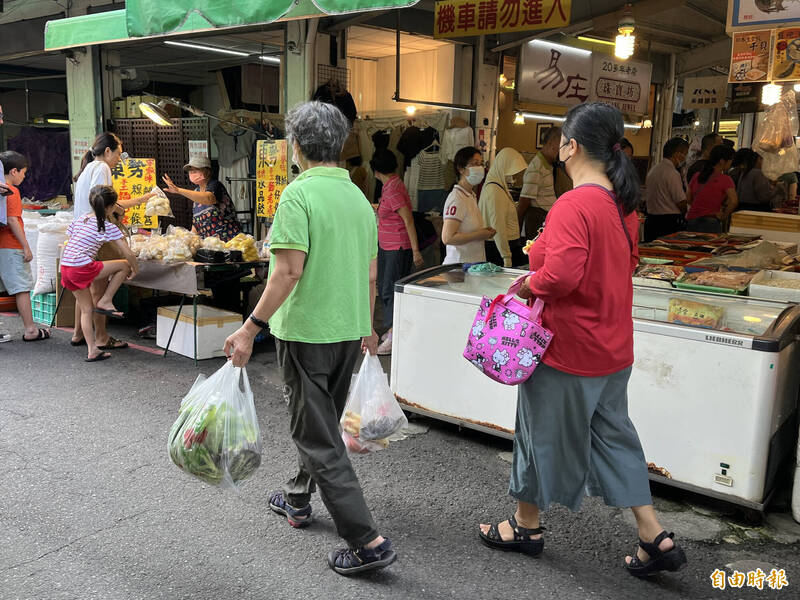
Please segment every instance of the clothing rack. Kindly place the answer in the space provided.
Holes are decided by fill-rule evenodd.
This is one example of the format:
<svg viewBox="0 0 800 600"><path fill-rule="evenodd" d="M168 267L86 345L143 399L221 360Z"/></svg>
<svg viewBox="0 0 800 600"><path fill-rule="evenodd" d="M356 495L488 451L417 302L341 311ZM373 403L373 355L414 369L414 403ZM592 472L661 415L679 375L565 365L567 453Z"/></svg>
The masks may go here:
<svg viewBox="0 0 800 600"><path fill-rule="evenodd" d="M235 211L237 216L240 215L246 215L249 217L248 222L242 224L245 232L257 237L256 232L256 183L257 179L253 177L237 178L225 177L226 184L230 184L234 182L244 182L249 183L249 193L250 209L245 211Z"/></svg>

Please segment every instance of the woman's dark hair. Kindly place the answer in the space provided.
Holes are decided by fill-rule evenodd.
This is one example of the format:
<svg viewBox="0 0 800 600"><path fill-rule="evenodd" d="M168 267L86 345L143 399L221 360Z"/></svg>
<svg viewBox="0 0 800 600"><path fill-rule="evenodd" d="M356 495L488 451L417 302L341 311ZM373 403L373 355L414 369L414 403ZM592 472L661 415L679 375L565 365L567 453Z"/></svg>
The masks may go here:
<svg viewBox="0 0 800 600"><path fill-rule="evenodd" d="M21 171L23 169L28 168L29 164L27 158L23 155L15 151L7 151L0 153L0 158L6 174L10 173L11 170L16 169Z"/></svg>
<svg viewBox="0 0 800 600"><path fill-rule="evenodd" d="M744 167L748 170L753 167L746 168L750 161L750 155L755 154L751 149L747 148L742 148L735 152L732 164L732 168Z"/></svg>
<svg viewBox="0 0 800 600"><path fill-rule="evenodd" d="M632 144L627 138L624 137L620 139L619 143L621 150L625 151L623 150L630 149L633 153L634 149L634 148Z"/></svg>
<svg viewBox="0 0 800 600"><path fill-rule="evenodd" d="M563 135L567 140L574 139L590 157L603 165L605 172L613 186L617 201L626 215L631 213L638 207L640 200L640 184L637 172L631 160L622 150L620 142L624 133L624 122L620 111L608 104L593 102L575 106L567 114L563 129Z"/></svg>
<svg viewBox="0 0 800 600"><path fill-rule="evenodd" d="M466 169L469 163L476 154L480 154L480 150L474 147L468 146L460 149L455 155L454 160L453 158L456 181L460 180L461 176L461 169Z"/></svg>
<svg viewBox="0 0 800 600"><path fill-rule="evenodd" d="M384 175L394 174L397 170L398 164L397 158L393 152L387 149L378 149L374 154L370 162L370 166L374 172Z"/></svg>
<svg viewBox="0 0 800 600"><path fill-rule="evenodd" d="M725 145L720 145L714 147L711 151L710 155L699 174L699 182L704 184L708 181L716 166L722 161L731 160L734 158L735 152L733 148Z"/></svg>
<svg viewBox="0 0 800 600"><path fill-rule="evenodd" d="M118 195L112 186L100 185L92 187L89 193L89 202L95 215L97 224L98 231L105 231L106 211L108 207L117 203Z"/></svg>
<svg viewBox="0 0 800 600"><path fill-rule="evenodd" d="M72 181L77 181L88 164L93 161L96 157L103 155L107 147L113 152L117 150L122 143L119 137L115 134L111 132L103 132L97 136L90 150L86 152L82 160L79 171Z"/></svg>

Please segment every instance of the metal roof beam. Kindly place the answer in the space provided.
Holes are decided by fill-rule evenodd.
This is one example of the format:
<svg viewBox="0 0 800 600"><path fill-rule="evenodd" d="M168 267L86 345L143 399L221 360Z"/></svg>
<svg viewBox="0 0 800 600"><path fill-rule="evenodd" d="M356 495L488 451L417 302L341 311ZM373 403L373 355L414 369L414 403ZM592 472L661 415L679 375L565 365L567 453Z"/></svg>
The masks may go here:
<svg viewBox="0 0 800 600"><path fill-rule="evenodd" d="M680 76L717 66L727 66L730 60L732 40L727 37L718 41L703 47L695 49L685 52L678 57L678 75Z"/></svg>

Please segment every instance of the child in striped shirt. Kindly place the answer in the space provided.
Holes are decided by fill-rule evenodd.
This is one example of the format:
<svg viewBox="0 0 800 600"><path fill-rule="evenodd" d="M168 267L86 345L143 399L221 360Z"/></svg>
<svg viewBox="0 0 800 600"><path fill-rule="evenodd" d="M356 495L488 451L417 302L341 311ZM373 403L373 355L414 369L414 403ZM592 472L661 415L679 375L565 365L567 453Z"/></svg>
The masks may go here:
<svg viewBox="0 0 800 600"><path fill-rule="evenodd" d="M138 262L117 226L111 223L108 219L114 211L117 201L117 194L111 186L97 185L90 190L89 199L93 212L76 218L67 229L69 237L61 259L62 286L72 291L81 310L81 325L88 348L87 363L105 360L111 357L110 353L101 351L96 344L93 328L93 312L122 319L123 314L114 307L113 297L126 278L130 279L138 273ZM114 243L125 256L125 260L97 261L96 256L103 243ZM103 277L110 282L102 296L95 298L91 288L92 282Z"/></svg>

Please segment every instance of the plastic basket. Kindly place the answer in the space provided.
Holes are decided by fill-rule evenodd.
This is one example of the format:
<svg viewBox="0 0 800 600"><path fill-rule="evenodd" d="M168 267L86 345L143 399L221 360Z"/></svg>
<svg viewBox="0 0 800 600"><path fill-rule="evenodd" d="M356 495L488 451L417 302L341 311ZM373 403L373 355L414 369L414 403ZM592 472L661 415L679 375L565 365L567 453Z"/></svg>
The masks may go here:
<svg viewBox="0 0 800 600"><path fill-rule="evenodd" d="M31 299L33 319L36 323L50 325L53 320L57 303L57 297L56 293L48 293L35 295L31 292Z"/></svg>

